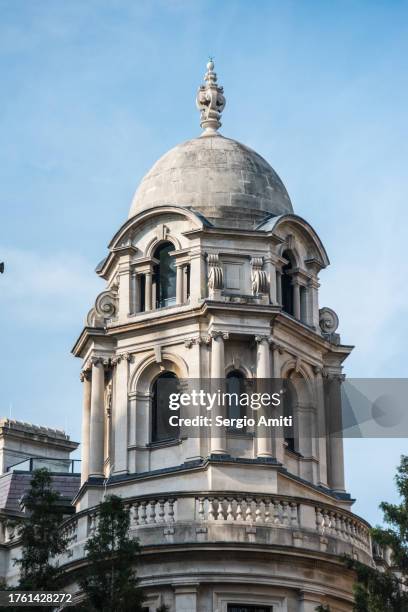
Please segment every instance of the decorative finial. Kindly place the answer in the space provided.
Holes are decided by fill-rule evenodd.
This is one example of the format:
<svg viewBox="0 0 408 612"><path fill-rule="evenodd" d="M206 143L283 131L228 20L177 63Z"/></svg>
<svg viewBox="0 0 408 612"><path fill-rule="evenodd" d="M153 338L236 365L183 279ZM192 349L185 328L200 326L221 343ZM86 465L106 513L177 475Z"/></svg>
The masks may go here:
<svg viewBox="0 0 408 612"><path fill-rule="evenodd" d="M209 135L215 133L221 125L221 114L225 106L226 102L223 92L223 87L219 86L217 82L217 76L214 70L214 62L212 57L210 57L207 66L207 71L204 77L206 84L199 87L196 98L197 108L200 110L201 116L200 126L204 129L203 135Z"/></svg>

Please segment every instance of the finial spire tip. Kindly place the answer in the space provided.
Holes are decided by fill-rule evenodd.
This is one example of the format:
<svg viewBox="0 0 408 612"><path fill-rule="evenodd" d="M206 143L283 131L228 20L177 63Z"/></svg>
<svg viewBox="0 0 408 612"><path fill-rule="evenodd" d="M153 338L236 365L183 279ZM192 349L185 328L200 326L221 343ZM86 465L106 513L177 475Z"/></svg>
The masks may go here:
<svg viewBox="0 0 408 612"><path fill-rule="evenodd" d="M203 135L208 135L216 132L221 125L221 114L225 106L226 102L223 92L223 87L217 84L217 75L214 71L214 60L210 55L207 65L207 71L204 76L205 84L200 86L197 93L196 100L197 107L200 111L201 115L201 119L200 124L204 131Z"/></svg>

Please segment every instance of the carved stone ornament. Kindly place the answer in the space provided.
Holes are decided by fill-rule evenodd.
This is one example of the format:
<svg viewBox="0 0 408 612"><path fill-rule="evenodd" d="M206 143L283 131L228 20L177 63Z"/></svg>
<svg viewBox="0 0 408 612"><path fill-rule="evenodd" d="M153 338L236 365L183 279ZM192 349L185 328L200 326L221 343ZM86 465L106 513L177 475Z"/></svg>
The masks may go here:
<svg viewBox="0 0 408 612"><path fill-rule="evenodd" d="M220 264L218 254L211 253L207 255L208 259L208 286L210 298L214 293L214 291L221 290L223 287L223 270Z"/></svg>
<svg viewBox="0 0 408 612"><path fill-rule="evenodd" d="M207 71L204 77L205 84L199 87L196 98L196 103L201 115L200 125L205 131L205 133L214 133L221 125L221 114L226 105L226 100L223 94L223 87L219 86L217 82L217 76L214 70L214 63L211 57L207 65Z"/></svg>
<svg viewBox="0 0 408 612"><path fill-rule="evenodd" d="M110 380L106 387L105 394L105 410L108 417L112 416L111 415L112 405L112 380Z"/></svg>
<svg viewBox="0 0 408 612"><path fill-rule="evenodd" d="M339 320L337 315L331 308L324 307L319 310L319 324L321 329L324 334L331 334L335 333L337 329L339 324Z"/></svg>
<svg viewBox="0 0 408 612"><path fill-rule="evenodd" d="M266 271L262 270L263 266L263 257L255 257L251 259L251 268L252 294L257 295L261 293L268 293L268 279Z"/></svg>

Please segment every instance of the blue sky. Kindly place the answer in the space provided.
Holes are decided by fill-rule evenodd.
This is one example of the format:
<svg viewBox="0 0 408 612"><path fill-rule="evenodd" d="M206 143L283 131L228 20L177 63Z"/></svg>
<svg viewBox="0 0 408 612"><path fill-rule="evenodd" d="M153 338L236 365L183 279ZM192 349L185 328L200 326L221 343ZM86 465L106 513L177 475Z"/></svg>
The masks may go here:
<svg viewBox="0 0 408 612"><path fill-rule="evenodd" d="M269 160L286 184L296 212L315 226L327 249L332 266L321 274L320 304L334 308L339 314L342 340L357 345L345 368L349 377L406 376L407 300L406 288L408 103L408 3L395 1L225 1L40 0L0 0L0 206L0 259L6 260L6 274L0 278L2 396L0 410L3 415L66 429L79 440L81 409L80 365L69 353L101 283L92 270L105 255L107 242L127 217L130 201L140 179L159 156L179 142L199 134L199 119L194 102L196 87L201 83L208 55L213 55L227 101L221 132L251 146ZM408 451L406 440L346 440L347 487L358 499L354 510L374 522L379 520L378 501L395 498L392 477L400 454Z"/></svg>

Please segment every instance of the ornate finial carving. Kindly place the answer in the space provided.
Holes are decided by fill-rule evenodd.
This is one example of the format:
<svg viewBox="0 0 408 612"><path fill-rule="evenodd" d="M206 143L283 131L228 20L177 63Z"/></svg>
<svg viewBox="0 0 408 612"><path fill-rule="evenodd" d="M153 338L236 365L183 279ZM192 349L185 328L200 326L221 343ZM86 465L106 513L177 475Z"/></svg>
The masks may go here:
<svg viewBox="0 0 408 612"><path fill-rule="evenodd" d="M199 87L196 98L197 108L200 110L201 116L200 126L204 129L204 135L210 134L216 132L221 125L221 114L225 106L226 102L223 92L223 87L219 86L217 82L217 76L214 70L214 63L211 57L207 64L207 71L204 77L206 84Z"/></svg>

